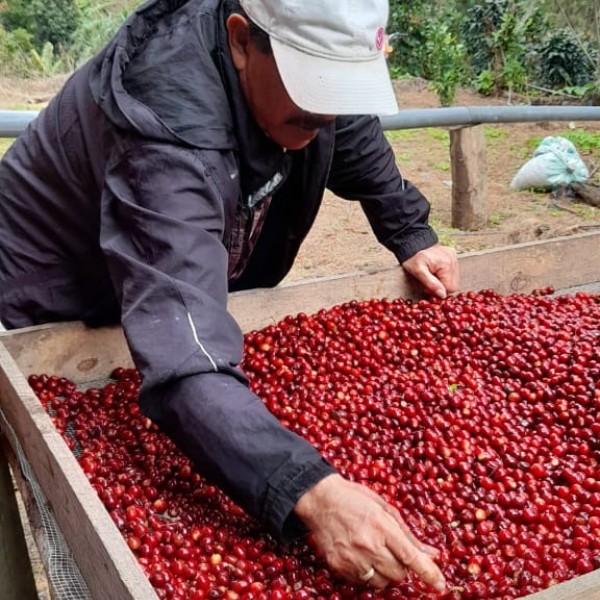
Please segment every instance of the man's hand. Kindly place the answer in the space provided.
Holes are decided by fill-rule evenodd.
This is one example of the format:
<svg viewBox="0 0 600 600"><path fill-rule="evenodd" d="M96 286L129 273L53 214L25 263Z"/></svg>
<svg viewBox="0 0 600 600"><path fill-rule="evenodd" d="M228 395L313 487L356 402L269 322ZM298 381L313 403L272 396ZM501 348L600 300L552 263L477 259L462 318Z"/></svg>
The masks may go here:
<svg viewBox="0 0 600 600"><path fill-rule="evenodd" d="M313 533L317 545L331 569L354 583L363 583L366 575L373 567L375 574L367 580L370 585L381 588L404 579L409 571L414 571L423 581L441 592L445 589L445 580L440 570L431 558L437 556L437 550L418 541L411 533L397 510L366 487L346 480L336 473L325 478L313 488L304 494L296 504L295 511Z"/></svg>
<svg viewBox="0 0 600 600"><path fill-rule="evenodd" d="M449 294L458 290L459 280L459 270L456 252L450 248L438 244L417 253L401 264L403 268L420 282L426 292L443 299Z"/></svg>

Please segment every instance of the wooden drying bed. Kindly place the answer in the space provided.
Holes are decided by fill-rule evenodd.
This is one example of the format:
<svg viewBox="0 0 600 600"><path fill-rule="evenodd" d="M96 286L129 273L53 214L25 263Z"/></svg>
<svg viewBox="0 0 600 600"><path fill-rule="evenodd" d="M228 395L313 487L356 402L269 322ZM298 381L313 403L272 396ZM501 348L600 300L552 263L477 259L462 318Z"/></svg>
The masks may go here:
<svg viewBox="0 0 600 600"><path fill-rule="evenodd" d="M132 365L121 328L88 329L80 323L65 323L28 328L0 334L0 407L12 429L72 552L94 600L156 600L156 595L133 555L68 448L27 383L26 377L33 373L56 374L80 383L106 378L115 367ZM580 235L461 255L461 291L495 290L501 293L527 292L550 286L558 290L600 283L600 233ZM244 331L260 328L278 321L288 314L309 313L351 300L360 300L381 297L418 297L417 290L399 267L370 273L359 273L292 284L273 289L245 291L230 295L229 307ZM531 596L531 600L583 600L600 599L600 569ZM4 600L26 600L25 596L15 594L18 571L6 568L0 571L0 597ZM4 534L0 532L0 557L15 555L14 549L1 547L10 539L5 526ZM25 484L22 480L24 495L33 523L36 511ZM0 508L10 502L10 498L0 498ZM0 494L10 492L0 486Z"/></svg>

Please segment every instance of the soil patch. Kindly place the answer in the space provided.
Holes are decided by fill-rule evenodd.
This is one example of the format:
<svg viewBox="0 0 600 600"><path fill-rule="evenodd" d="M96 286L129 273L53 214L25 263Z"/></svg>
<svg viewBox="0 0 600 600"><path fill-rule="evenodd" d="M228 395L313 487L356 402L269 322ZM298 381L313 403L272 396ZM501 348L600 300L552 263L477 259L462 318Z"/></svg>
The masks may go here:
<svg viewBox="0 0 600 600"><path fill-rule="evenodd" d="M555 204L548 193L516 192L509 189L510 183L518 170L530 157L538 141L544 137L573 131L600 132L600 122L511 123L486 126L487 224L481 230L469 232L451 229L451 202L452 186L448 134L446 130L434 128L389 132L389 138L396 154L398 165L405 178L413 182L431 202L431 220L442 242L453 247L460 253L495 248L600 229L600 209L563 200ZM395 266L396 259L377 242L357 202L349 202L327 194L316 222L301 249L295 265L288 277L288 281ZM439 102L422 79L395 83L400 108L439 108ZM508 99L492 99L483 97L469 90L461 90L457 95L455 106L509 105ZM600 162L600 154L579 150L591 173L595 172Z"/></svg>

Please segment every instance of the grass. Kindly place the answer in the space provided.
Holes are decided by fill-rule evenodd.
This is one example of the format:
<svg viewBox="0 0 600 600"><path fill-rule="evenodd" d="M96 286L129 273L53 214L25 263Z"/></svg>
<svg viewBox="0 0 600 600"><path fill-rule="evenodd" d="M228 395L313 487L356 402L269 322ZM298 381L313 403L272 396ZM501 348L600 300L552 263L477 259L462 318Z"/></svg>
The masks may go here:
<svg viewBox="0 0 600 600"><path fill-rule="evenodd" d="M442 142L445 147L449 147L449 132L447 129L430 127L421 129L429 137ZM411 129L409 130L394 130L386 131L385 134L389 141L400 141L413 140L417 130ZM508 136L508 132L497 127L487 125L484 129L485 135L487 140L500 140L504 139Z"/></svg>
<svg viewBox="0 0 600 600"><path fill-rule="evenodd" d="M595 221L598 219L600 211L599 209L585 204L575 202L569 207L573 210L585 221Z"/></svg>
<svg viewBox="0 0 600 600"><path fill-rule="evenodd" d="M508 135L508 131L492 126L484 126L484 133L487 141L494 140L500 140L505 139Z"/></svg>
<svg viewBox="0 0 600 600"><path fill-rule="evenodd" d="M439 128L422 128L418 129L394 130L385 131L385 135L389 142L402 141L413 141L417 135L421 136L424 134L434 139L441 141L445 147L449 147L449 134L448 130Z"/></svg>
<svg viewBox="0 0 600 600"><path fill-rule="evenodd" d="M409 141L413 140L416 134L416 130L412 129L408 130L391 130L385 131L385 135L390 143L400 141Z"/></svg>
<svg viewBox="0 0 600 600"><path fill-rule="evenodd" d="M2 107L2 110L17 111L25 111L29 112L32 111L37 112L46 106L46 103L37 103L39 104L31 103L22 103L16 104L10 106L6 106Z"/></svg>
<svg viewBox="0 0 600 600"><path fill-rule="evenodd" d="M526 147L522 146L511 145L510 150L517 158L524 161L530 158L532 154L533 150L530 149L528 143Z"/></svg>
<svg viewBox="0 0 600 600"><path fill-rule="evenodd" d="M5 138L0 138L0 156L3 156L6 151L15 139Z"/></svg>
<svg viewBox="0 0 600 600"><path fill-rule="evenodd" d="M451 167L450 163L447 161L440 161L432 165L435 169L445 172L449 172Z"/></svg>
<svg viewBox="0 0 600 600"><path fill-rule="evenodd" d="M435 128L426 128L425 131L428 136L439 141L443 143L444 147L449 148L450 142L450 138L449 131L445 129Z"/></svg>
<svg viewBox="0 0 600 600"><path fill-rule="evenodd" d="M497 212L490 214L488 218L488 222L489 226L493 227L497 227L501 225L501 224L504 220L504 216L501 214Z"/></svg>
<svg viewBox="0 0 600 600"><path fill-rule="evenodd" d="M600 132L592 132L581 129L560 131L555 134L555 137L564 137L574 144L579 153L586 153L594 156L600 158ZM543 136L536 136L527 140L527 148L530 155L535 150L544 138Z"/></svg>
<svg viewBox="0 0 600 600"><path fill-rule="evenodd" d="M441 222L434 218L430 219L430 223L437 235L441 244L445 246L451 247L456 249L457 245L455 234L460 233L460 230L442 224Z"/></svg>

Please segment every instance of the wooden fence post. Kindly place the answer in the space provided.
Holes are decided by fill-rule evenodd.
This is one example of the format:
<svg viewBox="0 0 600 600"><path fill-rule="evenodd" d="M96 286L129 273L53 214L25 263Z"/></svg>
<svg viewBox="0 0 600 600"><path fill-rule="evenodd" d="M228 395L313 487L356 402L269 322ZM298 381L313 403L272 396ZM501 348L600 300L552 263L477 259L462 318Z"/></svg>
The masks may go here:
<svg viewBox="0 0 600 600"><path fill-rule="evenodd" d="M484 226L487 220L486 207L486 195L487 191L486 178L486 150L484 129L482 125L463 127L450 130L450 145L452 180L452 208L451 223L452 227L463 230L474 230Z"/></svg>

